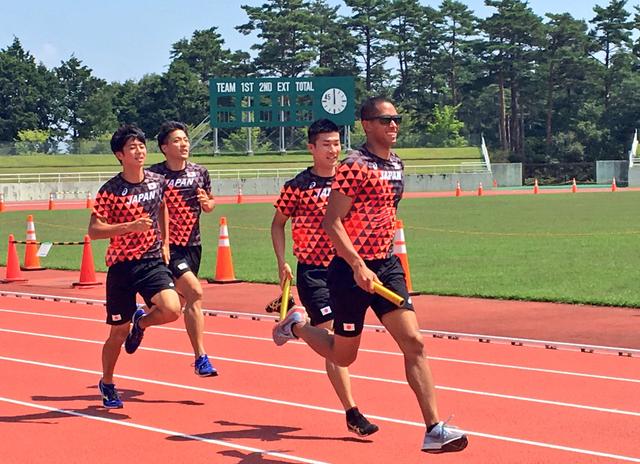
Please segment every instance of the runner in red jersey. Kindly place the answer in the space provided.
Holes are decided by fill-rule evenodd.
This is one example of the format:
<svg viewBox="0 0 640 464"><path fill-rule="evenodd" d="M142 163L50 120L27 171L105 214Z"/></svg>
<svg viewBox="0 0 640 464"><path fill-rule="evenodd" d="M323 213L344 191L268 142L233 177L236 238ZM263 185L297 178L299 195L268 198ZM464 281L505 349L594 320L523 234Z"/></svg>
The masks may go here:
<svg viewBox="0 0 640 464"><path fill-rule="evenodd" d="M206 168L188 161L190 145L186 124L175 121L167 121L161 125L157 139L159 148L165 157L165 161L151 166L150 170L163 176L166 180L164 196L169 216L169 251L170 255L169 268L173 274L178 292L184 300L184 319L187 332L195 355L194 370L196 374L202 377L219 375L217 371L211 364L204 347L203 335L204 329L204 317L202 311L203 289L197 276L200 266L202 252L200 230L200 215L202 211L211 213L215 206L209 174Z"/></svg>
<svg viewBox="0 0 640 464"><path fill-rule="evenodd" d="M180 316L180 304L170 272L164 262L162 252L162 232L166 215L162 199L165 178L144 169L146 154L146 142L144 134L139 128L131 125L123 125L115 132L111 140L111 148L122 167L122 172L105 183L97 194L89 225L89 236L93 239L111 239L106 254L106 263L109 268L106 282L107 322L111 327L109 336L103 347L102 354L103 375L98 385L106 408L119 408L123 405L113 382L113 375L123 342L127 352L131 354L138 348L147 327L172 322ZM136 305L136 292L142 296L149 309L147 314Z"/></svg>
<svg viewBox="0 0 640 464"><path fill-rule="evenodd" d="M271 227L271 235L281 281L293 278L291 268L285 259L285 224L291 218L294 255L298 260L296 283L301 302L310 316L310 322L312 326L332 331L334 315L329 300L329 290L327 286L327 268L335 253L329 237L321 226L341 149L339 128L329 119L322 119L313 123L308 130L308 148L313 157L313 166L306 169L285 184L275 205L276 210ZM337 365L326 358L326 372L345 411L348 430L362 436L370 435L378 431L378 427L370 422L360 413L352 396L348 369Z"/></svg>
<svg viewBox="0 0 640 464"><path fill-rule="evenodd" d="M392 254L396 210L403 193L403 166L401 160L390 150L396 141L401 119L392 103L385 98L377 97L366 100L361 108L361 122L367 138L363 147L351 153L338 167L323 224L338 254L329 265L328 276L331 307L335 314L334 325L335 335L309 325L303 309L295 308L274 328L274 341L283 343L292 338L299 337L321 355L342 366L349 366L357 357L366 311L370 306L403 352L407 380L416 397L426 425L426 429L421 448L424 452L437 453L462 451L469 441L463 432L439 420L432 374L426 358L423 340L407 288L403 270L398 258ZM379 283L402 296L407 303L400 308L374 293L374 282Z"/></svg>

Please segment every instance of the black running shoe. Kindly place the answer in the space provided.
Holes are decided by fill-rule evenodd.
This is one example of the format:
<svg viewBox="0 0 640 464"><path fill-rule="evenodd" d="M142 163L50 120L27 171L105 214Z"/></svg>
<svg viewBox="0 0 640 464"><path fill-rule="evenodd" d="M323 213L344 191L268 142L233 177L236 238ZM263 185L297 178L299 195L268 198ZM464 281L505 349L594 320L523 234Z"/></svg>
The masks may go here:
<svg viewBox="0 0 640 464"><path fill-rule="evenodd" d="M348 430L360 436L368 436L373 434L379 430L379 428L377 425L373 424L363 415L359 412L357 408L352 408L354 409L350 410L351 414L347 413L347 424Z"/></svg>

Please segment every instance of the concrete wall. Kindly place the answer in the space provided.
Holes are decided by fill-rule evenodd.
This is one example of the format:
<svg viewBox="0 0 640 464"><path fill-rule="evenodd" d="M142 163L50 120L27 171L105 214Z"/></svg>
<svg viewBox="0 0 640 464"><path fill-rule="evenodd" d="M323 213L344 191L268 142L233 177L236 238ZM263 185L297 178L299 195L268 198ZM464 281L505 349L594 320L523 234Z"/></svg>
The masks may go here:
<svg viewBox="0 0 640 464"><path fill-rule="evenodd" d="M499 187L518 187L522 186L522 163L496 163L491 165L493 176Z"/></svg>
<svg viewBox="0 0 640 464"><path fill-rule="evenodd" d="M6 183L0 184L0 191L4 196L5 201L47 200L52 192L55 199L85 199L88 193L93 198L103 182L74 182L72 183ZM481 181L485 188L491 188L493 178L491 173L466 173L464 174L439 174L435 175L419 174L409 174L405 176L405 190L409 192L432 191L453 191L460 180L462 190L471 190L476 189ZM212 179L213 194L217 196L232 196L237 194L239 187L244 195L275 195L279 193L282 185L288 179L280 178L261 178L257 179ZM507 185L505 180L498 180L500 186ZM521 180L520 183L511 185L521 185Z"/></svg>
<svg viewBox="0 0 640 464"><path fill-rule="evenodd" d="M405 188L408 192L431 191L454 191L458 180L463 190L474 190L481 181L485 188L491 188L494 178L500 187L522 187L522 163L498 163L492 165L492 173L438 174L407 174L405 178ZM5 201L47 200L52 192L57 199L85 199L88 193L93 197L103 182L74 182L66 183L51 182L47 183L0 183L0 191L4 196ZM239 187L245 195L277 195L286 178L259 178L257 179L212 179L213 193L217 196L232 196L237 194ZM598 161L596 165L597 184L610 184L614 176L620 186L640 187L640 164L629 169L627 161Z"/></svg>
<svg viewBox="0 0 640 464"><path fill-rule="evenodd" d="M623 186L627 184L629 176L629 162L627 161L604 160L604 161L596 161L596 184L611 184L614 177L615 177L617 185Z"/></svg>
<svg viewBox="0 0 640 464"><path fill-rule="evenodd" d="M4 201L48 200L52 192L55 199L85 199L88 192L93 197L103 182L75 182L65 183L52 182L48 183L0 183L0 191L4 196Z"/></svg>
<svg viewBox="0 0 640 464"><path fill-rule="evenodd" d="M631 187L640 187L640 165L635 165L634 163L634 166L628 169L628 186Z"/></svg>
<svg viewBox="0 0 640 464"><path fill-rule="evenodd" d="M476 190L481 182L485 188L491 187L493 179L491 173L485 173L446 174L409 174L405 176L405 191L410 192L454 191L459 180L462 190Z"/></svg>

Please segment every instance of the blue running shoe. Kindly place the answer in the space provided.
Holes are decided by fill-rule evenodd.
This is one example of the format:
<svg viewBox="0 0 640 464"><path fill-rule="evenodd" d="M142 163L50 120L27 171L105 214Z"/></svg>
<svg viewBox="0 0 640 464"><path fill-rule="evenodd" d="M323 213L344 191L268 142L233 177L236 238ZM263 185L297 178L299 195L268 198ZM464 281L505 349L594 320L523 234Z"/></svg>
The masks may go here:
<svg viewBox="0 0 640 464"><path fill-rule="evenodd" d="M123 403L119 396L114 384L105 384L101 378L98 385L102 396L103 406L108 409L115 408L123 408Z"/></svg>
<svg viewBox="0 0 640 464"><path fill-rule="evenodd" d="M208 356L205 354L196 359L194 366L196 375L203 377L217 376L218 374L217 370L213 367L209 360Z"/></svg>
<svg viewBox="0 0 640 464"><path fill-rule="evenodd" d="M140 344L144 336L144 329L139 327L139 322L142 317L145 316L145 312L139 307L135 312L132 318L132 326L130 332L127 336L125 343L125 350L128 354L132 354L136 351Z"/></svg>

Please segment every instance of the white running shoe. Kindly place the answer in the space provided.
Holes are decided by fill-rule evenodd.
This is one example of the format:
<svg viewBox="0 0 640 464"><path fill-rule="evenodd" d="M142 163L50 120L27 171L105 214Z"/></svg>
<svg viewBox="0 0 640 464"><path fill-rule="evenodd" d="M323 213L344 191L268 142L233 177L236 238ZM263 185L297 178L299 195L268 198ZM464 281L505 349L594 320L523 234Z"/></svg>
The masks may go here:
<svg viewBox="0 0 640 464"><path fill-rule="evenodd" d="M447 426L447 422L439 422L431 431L425 434L421 450L428 453L437 453L456 452L461 451L467 447L468 443L467 436L460 430L456 427L451 426Z"/></svg>
<svg viewBox="0 0 640 464"><path fill-rule="evenodd" d="M289 310L285 318L273 327L272 334L273 339L276 345L280 346L284 344L288 341L297 338L293 333L292 326L297 323L304 322L307 316L304 307L300 306L295 306Z"/></svg>

